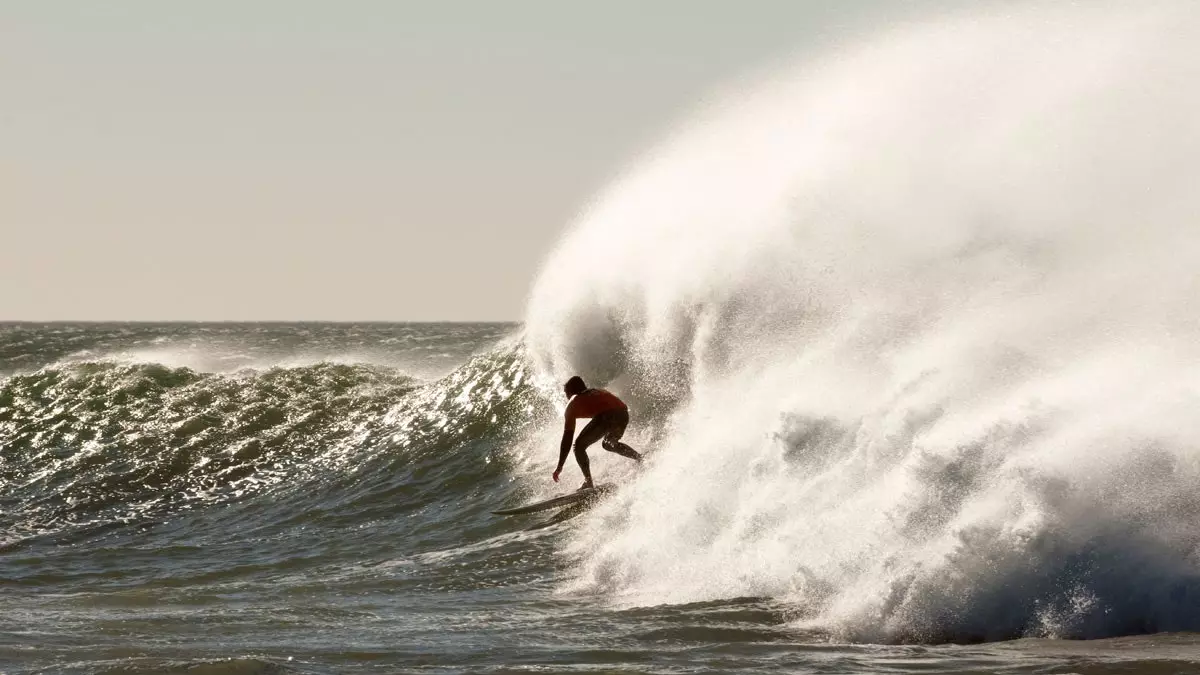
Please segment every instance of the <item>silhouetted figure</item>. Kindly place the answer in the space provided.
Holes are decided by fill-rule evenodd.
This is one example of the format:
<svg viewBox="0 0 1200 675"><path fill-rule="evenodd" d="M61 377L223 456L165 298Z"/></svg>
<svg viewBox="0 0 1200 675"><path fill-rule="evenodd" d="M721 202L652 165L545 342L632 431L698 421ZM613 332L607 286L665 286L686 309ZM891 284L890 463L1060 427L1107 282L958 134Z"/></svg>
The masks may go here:
<svg viewBox="0 0 1200 675"><path fill-rule="evenodd" d="M580 376L573 376L564 384L564 392L570 400L565 413L565 427L560 449L560 456L557 467L552 476L554 481L558 483L559 476L571 447L577 418L591 418L574 442L574 454L586 480L580 489L593 488L594 484L590 471L586 448L602 438L604 449L641 462L641 454L620 441L629 422L628 406L612 393L600 388L589 389Z"/></svg>

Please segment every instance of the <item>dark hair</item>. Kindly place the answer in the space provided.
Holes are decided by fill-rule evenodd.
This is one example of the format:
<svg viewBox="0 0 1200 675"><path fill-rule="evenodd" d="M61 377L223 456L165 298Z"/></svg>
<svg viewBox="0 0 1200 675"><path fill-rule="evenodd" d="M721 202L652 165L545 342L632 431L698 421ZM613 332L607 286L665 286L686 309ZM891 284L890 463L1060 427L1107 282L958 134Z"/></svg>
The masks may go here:
<svg viewBox="0 0 1200 675"><path fill-rule="evenodd" d="M564 391L568 393L568 395L575 395L588 389L584 381L580 376L576 375L567 380L564 386Z"/></svg>

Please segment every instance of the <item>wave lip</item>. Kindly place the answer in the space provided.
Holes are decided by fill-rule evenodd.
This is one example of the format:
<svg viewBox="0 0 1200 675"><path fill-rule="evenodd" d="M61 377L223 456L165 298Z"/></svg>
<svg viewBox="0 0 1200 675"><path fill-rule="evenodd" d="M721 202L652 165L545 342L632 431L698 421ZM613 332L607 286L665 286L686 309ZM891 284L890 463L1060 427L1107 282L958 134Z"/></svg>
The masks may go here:
<svg viewBox="0 0 1200 675"><path fill-rule="evenodd" d="M1193 487L1200 476L1200 427L1193 412L1200 397L1196 216L1200 211L1200 93L1181 85L1200 76L1200 15L1186 2L1061 7L1042 3L914 23L776 74L700 114L602 195L550 256L531 294L525 332L540 380L554 383L576 373L619 390L662 424L660 446L644 477L594 515L601 527L579 529L569 549L580 560L571 587L606 594L617 604L681 603L745 596L787 598L799 624L864 641L976 641L1028 636L1097 637L1200 628L1196 591L1200 538Z"/></svg>

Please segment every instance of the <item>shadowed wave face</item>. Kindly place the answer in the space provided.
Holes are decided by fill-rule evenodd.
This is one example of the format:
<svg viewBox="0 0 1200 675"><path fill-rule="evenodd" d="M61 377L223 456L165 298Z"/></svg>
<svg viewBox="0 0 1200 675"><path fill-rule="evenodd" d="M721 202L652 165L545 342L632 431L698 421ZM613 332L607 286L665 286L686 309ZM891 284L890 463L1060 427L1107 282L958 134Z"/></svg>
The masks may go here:
<svg viewBox="0 0 1200 675"><path fill-rule="evenodd" d="M646 475L596 514L606 526L579 528L569 548L578 559L569 588L605 594L618 607L763 595L784 601L794 624L861 641L979 641L1029 636L1098 637L1200 628L1200 285L1200 239L1194 235L1200 209L1200 21L1192 4L1167 3L1058 5L1034 4L906 26L779 72L711 106L635 165L586 212L544 266L527 311L527 343L538 375L549 383L577 373L621 391L664 427Z"/></svg>

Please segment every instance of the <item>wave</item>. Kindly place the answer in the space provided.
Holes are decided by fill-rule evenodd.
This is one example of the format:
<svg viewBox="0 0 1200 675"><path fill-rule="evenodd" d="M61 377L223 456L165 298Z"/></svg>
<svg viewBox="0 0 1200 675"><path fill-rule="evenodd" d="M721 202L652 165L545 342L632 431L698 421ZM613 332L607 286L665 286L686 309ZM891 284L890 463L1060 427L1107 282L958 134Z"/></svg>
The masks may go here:
<svg viewBox="0 0 1200 675"><path fill-rule="evenodd" d="M514 341L483 352L442 378L424 382L387 366L357 363L329 363L212 373L154 363L129 362L125 357L89 362L68 361L0 380L0 485L5 486L0 516L9 546L48 536L88 536L108 529L138 527L194 508L210 508L209 528L248 525L238 508L213 509L270 499L275 520L339 526L416 509L438 499L453 499L496 475L504 440L516 436L535 415L541 400L528 385L522 345ZM258 511L255 526L270 525Z"/></svg>
<svg viewBox="0 0 1200 675"><path fill-rule="evenodd" d="M0 323L0 376L32 372L48 366L99 361L135 364L155 364L209 373L233 373L245 369L293 368L321 363L365 364L390 367L421 378L436 378L449 373L479 346L501 340L513 330L511 325L485 324L198 323Z"/></svg>
<svg viewBox="0 0 1200 675"><path fill-rule="evenodd" d="M1200 98L1196 92L1200 16L1186 2L1061 7L1042 3L906 25L762 79L705 110L621 178L587 210L544 265L526 311L526 340L538 380L548 387L575 373L623 392L658 430L648 470L577 529L568 551L577 562L568 590L606 594L616 605L647 605L763 595L787 601L795 624L862 641L980 641L1028 636L1095 637L1200 628L1200 425L1200 344L1197 218L1199 212Z"/></svg>
<svg viewBox="0 0 1200 675"><path fill-rule="evenodd" d="M0 479L7 486L4 502L9 534L60 528L67 524L140 520L156 512L260 490L305 471L317 470L323 460L417 385L412 379L375 366L324 364L292 369L276 368L221 376L155 364L93 362L66 365L8 378L0 386L0 434L5 450Z"/></svg>

